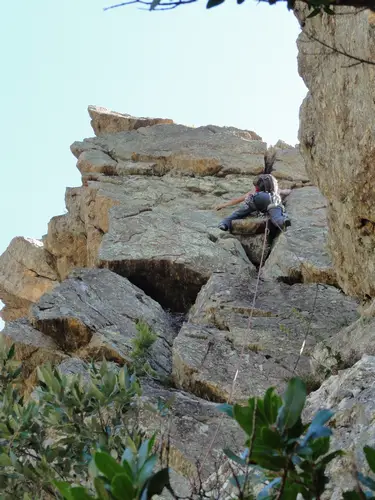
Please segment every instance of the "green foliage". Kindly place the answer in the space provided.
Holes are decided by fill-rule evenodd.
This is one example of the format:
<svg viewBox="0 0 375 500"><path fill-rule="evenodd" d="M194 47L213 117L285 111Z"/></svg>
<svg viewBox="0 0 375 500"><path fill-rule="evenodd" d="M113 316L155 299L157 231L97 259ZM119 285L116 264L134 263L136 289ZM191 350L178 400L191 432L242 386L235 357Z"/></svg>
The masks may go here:
<svg viewBox="0 0 375 500"><path fill-rule="evenodd" d="M78 476L83 483L89 481L88 465L91 459L91 453L98 448L107 452L115 457L120 456L133 429L129 429L127 413L140 393L140 388L134 375L130 375L126 368L112 368L104 361L98 369L95 365L88 365L84 381L80 375L67 377L47 366L38 369L40 382L29 401L23 400L19 385L20 365L13 360L14 349L7 350L2 342L0 348L1 379L0 410L0 486L1 498L23 498L25 491L33 498L44 498L55 497L52 482L56 480L71 480Z"/></svg>
<svg viewBox="0 0 375 500"><path fill-rule="evenodd" d="M137 398L141 392L136 377L124 369L102 362L99 367L92 363L82 375L66 376L48 366L41 367L38 371L40 382L29 401L24 401L20 388L21 365L15 359L15 347L8 349L0 339L0 497L5 500L14 498L31 499L63 498L67 500L110 499L147 500L167 489L176 498L170 485L168 468L159 469L154 436L149 440L138 430L135 415ZM307 500L320 499L328 482L326 469L333 459L344 454L341 450L330 452L331 428L328 424L333 414L328 410L320 410L310 422L303 424L301 417L306 401L306 385L300 378L291 379L284 394L280 397L273 388L268 389L263 398L250 398L246 405L219 404L219 409L236 421L245 434L245 451L240 455L227 448L224 452L233 465L231 483L238 491L237 500L296 500L299 493ZM344 493L344 499L375 498L375 449L365 445L364 452L371 475L356 472L356 489ZM140 324L134 347L140 357L146 356L156 337L145 324ZM170 402L160 402L157 409L161 415L168 415ZM201 486L197 498L206 495Z"/></svg>
<svg viewBox="0 0 375 500"><path fill-rule="evenodd" d="M146 374L155 376L155 374L148 362L150 350L158 337L152 330L146 322L139 320L136 324L137 333L136 337L132 341L133 349L131 355L132 363L134 371L140 376Z"/></svg>
<svg viewBox="0 0 375 500"><path fill-rule="evenodd" d="M272 387L268 390L263 398L250 398L246 406L221 404L219 408L236 421L246 434L245 451L242 455L236 455L231 449L223 450L228 458L235 463L240 472L233 475L232 484L239 490L238 498L242 500L255 498L253 491L255 486L266 484L257 496L257 500L272 500L276 499L295 500L300 493L306 500L319 499L325 490L328 480L325 470L333 459L344 454L341 450L329 452L332 430L326 425L334 413L328 410L320 410L310 423L303 424L301 418L306 399L306 386L302 380L295 378L290 381L282 399L277 395ZM374 498L370 496L366 496L359 485L361 483L368 489L375 491L375 481L358 473L358 483L357 491L347 492L345 498ZM375 449L366 446L364 450L370 469L375 473Z"/></svg>
<svg viewBox="0 0 375 500"><path fill-rule="evenodd" d="M155 472L158 456L152 453L154 447L155 435L149 440L145 440L137 444L129 438L128 445L119 462L106 452L96 452L93 457L92 466L95 493L91 494L85 489L81 487L71 487L68 483L54 482L56 486L64 498L68 500L92 498L99 500L113 499L144 500L150 499L155 495L160 495L165 488L171 489L169 483L169 470L165 468Z"/></svg>

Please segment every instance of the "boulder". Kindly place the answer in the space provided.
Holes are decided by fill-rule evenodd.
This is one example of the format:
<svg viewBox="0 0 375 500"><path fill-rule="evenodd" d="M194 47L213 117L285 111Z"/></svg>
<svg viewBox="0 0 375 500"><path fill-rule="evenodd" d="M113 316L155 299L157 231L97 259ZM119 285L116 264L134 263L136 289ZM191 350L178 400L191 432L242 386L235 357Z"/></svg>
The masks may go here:
<svg viewBox="0 0 375 500"><path fill-rule="evenodd" d="M110 134L138 129L143 127L147 127L159 124L173 124L173 121L169 119L155 118L142 118L134 117L128 114L124 114L109 110L106 108L95 106L89 106L88 111L91 118L91 125L96 135L98 136L106 134Z"/></svg>
<svg viewBox="0 0 375 500"><path fill-rule="evenodd" d="M284 232L279 235L273 245L271 254L264 267L263 274L265 278L280 280L289 283L303 282L308 283L315 282L333 285L337 283L336 276L327 247L327 238L326 201L316 187L305 187L293 191L287 198L285 204L292 225Z"/></svg>
<svg viewBox="0 0 375 500"><path fill-rule="evenodd" d="M52 257L45 249L42 242L35 239L19 237L15 237L11 242L4 253L0 257L0 299L7 305L1 312L1 317L5 320L12 320L20 317L26 315L31 304L36 302L43 294L54 287L57 282L57 275L54 269Z"/></svg>
<svg viewBox="0 0 375 500"><path fill-rule="evenodd" d="M167 315L160 306L127 280L105 269L85 269L75 271L50 293L45 295L31 309L30 319L33 327L54 340L61 350L68 353L75 353L80 357L89 359L93 357L100 359L104 354L108 359L123 363L129 361L129 355L133 348L132 341L137 335L137 323L141 322L158 336L151 349L150 362L153 368L163 374L170 372L170 353L173 334Z"/></svg>

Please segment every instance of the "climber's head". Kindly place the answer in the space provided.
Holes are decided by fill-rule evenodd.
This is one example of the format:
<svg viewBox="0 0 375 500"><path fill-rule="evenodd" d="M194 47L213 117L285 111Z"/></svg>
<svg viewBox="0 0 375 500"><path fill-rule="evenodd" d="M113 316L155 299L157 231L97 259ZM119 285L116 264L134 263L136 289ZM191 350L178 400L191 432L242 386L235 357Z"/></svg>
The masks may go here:
<svg viewBox="0 0 375 500"><path fill-rule="evenodd" d="M275 178L271 174L274 164L276 160L276 152L267 151L264 157L264 168L263 173L256 178L253 183L257 192L261 191L266 192L272 193L278 190L277 182Z"/></svg>
<svg viewBox="0 0 375 500"><path fill-rule="evenodd" d="M260 176L255 179L253 183L257 192L262 192L260 191L272 193L276 191L275 180L273 176L269 174L261 174Z"/></svg>

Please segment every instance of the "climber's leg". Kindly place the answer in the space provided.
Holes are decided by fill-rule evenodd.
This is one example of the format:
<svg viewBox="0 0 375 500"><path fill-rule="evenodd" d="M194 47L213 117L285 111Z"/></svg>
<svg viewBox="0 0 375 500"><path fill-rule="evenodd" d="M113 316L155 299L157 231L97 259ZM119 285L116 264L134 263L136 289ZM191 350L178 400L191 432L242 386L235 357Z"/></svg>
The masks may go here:
<svg viewBox="0 0 375 500"><path fill-rule="evenodd" d="M268 214L272 223L276 227L280 230L283 230L291 225L290 221L283 209L283 207L279 206L275 206L273 207L268 209Z"/></svg>
<svg viewBox="0 0 375 500"><path fill-rule="evenodd" d="M232 221L235 220L242 219L247 217L253 213L257 211L255 206L245 204L240 208L227 217L223 219L220 223L218 227L222 230L225 231L231 231L232 227Z"/></svg>

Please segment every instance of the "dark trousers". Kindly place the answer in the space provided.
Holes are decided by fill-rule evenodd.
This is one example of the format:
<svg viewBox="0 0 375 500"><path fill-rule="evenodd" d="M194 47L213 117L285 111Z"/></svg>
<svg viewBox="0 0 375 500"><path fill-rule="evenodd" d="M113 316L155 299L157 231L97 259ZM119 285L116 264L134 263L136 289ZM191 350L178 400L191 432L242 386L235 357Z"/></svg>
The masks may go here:
<svg viewBox="0 0 375 500"><path fill-rule="evenodd" d="M230 231L232 228L232 221L245 218L254 213L258 211L257 210L253 208L252 208L245 204L245 205L242 206L237 210L227 217L222 220L220 224L225 224L228 228Z"/></svg>
<svg viewBox="0 0 375 500"><path fill-rule="evenodd" d="M257 212L260 212L269 215L271 221L275 227L281 230L283 227L285 220L285 215L282 206L274 206L267 210L267 208L271 203L271 198L269 194L264 192L260 192L253 195L250 201L243 205L229 216L225 218L221 221L221 224L225 224L230 231L232 228L232 221L245 218Z"/></svg>

